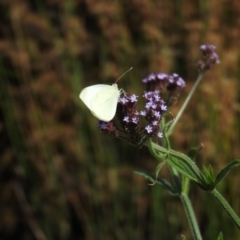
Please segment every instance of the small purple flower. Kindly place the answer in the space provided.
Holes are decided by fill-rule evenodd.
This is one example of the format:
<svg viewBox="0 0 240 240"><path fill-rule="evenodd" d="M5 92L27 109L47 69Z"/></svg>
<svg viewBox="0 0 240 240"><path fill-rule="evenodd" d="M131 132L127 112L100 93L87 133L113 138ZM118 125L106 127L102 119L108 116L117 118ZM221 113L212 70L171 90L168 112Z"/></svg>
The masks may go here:
<svg viewBox="0 0 240 240"><path fill-rule="evenodd" d="M169 76L169 83L172 83L170 84L174 83L174 77L173 76Z"/></svg>
<svg viewBox="0 0 240 240"><path fill-rule="evenodd" d="M216 46L209 44L202 44L199 49L203 53L204 59L205 60L201 60L197 63L199 70L205 71L211 68L213 65L221 63L218 55L215 51L216 50Z"/></svg>
<svg viewBox="0 0 240 240"><path fill-rule="evenodd" d="M133 102L137 102L138 101L137 98L137 97L139 97L134 94L132 94L129 98L130 101Z"/></svg>
<svg viewBox="0 0 240 240"><path fill-rule="evenodd" d="M176 84L180 87L185 87L185 85L186 85L184 80L181 78L179 78L176 82Z"/></svg>
<svg viewBox="0 0 240 240"><path fill-rule="evenodd" d="M148 80L151 81L151 80L155 80L155 75L153 73L149 75Z"/></svg>
<svg viewBox="0 0 240 240"><path fill-rule="evenodd" d="M140 111L139 115L144 116L146 116L146 112L147 111L143 110L141 111Z"/></svg>
<svg viewBox="0 0 240 240"><path fill-rule="evenodd" d="M145 127L145 130L148 132L146 133L151 133L152 131L152 127L149 125Z"/></svg>
<svg viewBox="0 0 240 240"><path fill-rule="evenodd" d="M186 86L185 82L178 74L174 73L171 76L170 74L169 80L169 84L167 88L170 90L175 90L179 91L181 89Z"/></svg>
<svg viewBox="0 0 240 240"><path fill-rule="evenodd" d="M123 119L123 121L128 123L129 121L130 123L129 116L125 116Z"/></svg>
<svg viewBox="0 0 240 240"><path fill-rule="evenodd" d="M167 109L167 106L163 104L161 106L161 110L164 111L168 110Z"/></svg>
<svg viewBox="0 0 240 240"><path fill-rule="evenodd" d="M98 125L100 129L100 131L101 131L105 133L112 136L118 136L119 132L113 121L107 122L99 121Z"/></svg>
<svg viewBox="0 0 240 240"><path fill-rule="evenodd" d="M211 53L211 52L216 50L216 46L214 45L208 44L204 44L202 45L201 45L199 49L204 53L206 54Z"/></svg>
<svg viewBox="0 0 240 240"><path fill-rule="evenodd" d="M156 118L160 118L161 117L161 113L158 111L154 111L154 115Z"/></svg>
<svg viewBox="0 0 240 240"><path fill-rule="evenodd" d="M123 105L127 105L129 103L134 103L138 101L138 99L137 101L138 96L134 94L130 95L124 95L123 97L119 98L119 101L117 101Z"/></svg>
<svg viewBox="0 0 240 240"><path fill-rule="evenodd" d="M152 104L154 103L151 102L147 102L145 106L147 108L145 109L149 109L152 108Z"/></svg>
<svg viewBox="0 0 240 240"><path fill-rule="evenodd" d="M124 105L128 102L128 98L126 96L122 96L124 97L119 98L119 103L122 103Z"/></svg>
<svg viewBox="0 0 240 240"><path fill-rule="evenodd" d="M159 80L164 80L168 78L168 75L164 73L159 73L158 72L157 77Z"/></svg>
<svg viewBox="0 0 240 240"><path fill-rule="evenodd" d="M132 119L132 123L137 124L139 123L139 119L137 117L133 117Z"/></svg>
<svg viewBox="0 0 240 240"><path fill-rule="evenodd" d="M107 123L102 121L99 121L98 126L100 129L101 130L105 130L107 127Z"/></svg>
<svg viewBox="0 0 240 240"><path fill-rule="evenodd" d="M152 109L156 109L157 107L158 106L154 103L152 103L151 107Z"/></svg>
<svg viewBox="0 0 240 240"><path fill-rule="evenodd" d="M157 135L159 138L163 138L163 133L159 131Z"/></svg>
<svg viewBox="0 0 240 240"><path fill-rule="evenodd" d="M148 100L149 92L144 92L143 96L146 100L147 98Z"/></svg>
<svg viewBox="0 0 240 240"><path fill-rule="evenodd" d="M155 96L155 101L159 102L161 99L159 95Z"/></svg>

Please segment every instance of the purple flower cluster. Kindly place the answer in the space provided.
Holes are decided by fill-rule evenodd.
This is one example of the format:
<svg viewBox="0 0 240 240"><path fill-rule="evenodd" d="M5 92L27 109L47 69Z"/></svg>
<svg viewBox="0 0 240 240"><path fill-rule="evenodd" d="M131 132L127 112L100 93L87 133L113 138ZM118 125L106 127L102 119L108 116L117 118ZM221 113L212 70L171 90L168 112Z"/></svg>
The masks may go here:
<svg viewBox="0 0 240 240"><path fill-rule="evenodd" d="M176 73L169 75L165 73L152 73L141 81L146 85L146 90L143 95L145 102L144 109L140 111L137 110L138 95L132 94L124 94L119 100L115 117L109 122L99 121L99 127L101 131L109 135L118 137L126 140L135 145L141 145L150 138L155 137L162 138L163 134L161 130L161 122L163 115L176 100L182 90L186 85L184 80ZM205 44L200 46L200 50L203 54L204 58L198 64L199 71L203 72L209 69L214 65L220 63L219 57L215 51L216 49L215 45Z"/></svg>
<svg viewBox="0 0 240 240"><path fill-rule="evenodd" d="M161 91L162 94L162 91L166 91L166 90L170 91L178 89L178 90L182 89L186 85L184 80L177 74L175 73L171 75L169 75L165 73L153 73L151 74L142 80L142 82L146 84L148 89L150 90L154 90L157 89Z"/></svg>
<svg viewBox="0 0 240 240"><path fill-rule="evenodd" d="M145 92L143 96L145 98L146 102L144 110L140 111L139 115L144 117L147 120L148 124L144 127L146 134L150 137L152 137L157 136L161 138L163 137L162 133L159 129L160 121L164 112L167 110L167 106L166 106L164 101L160 98L159 91L156 90L154 91Z"/></svg>
<svg viewBox="0 0 240 240"><path fill-rule="evenodd" d="M108 134L110 136L118 136L119 134L119 132L115 125L113 121L107 122L105 122L100 120L98 123L98 126L101 131L102 132Z"/></svg>
<svg viewBox="0 0 240 240"><path fill-rule="evenodd" d="M112 121L106 123L101 121L99 123L99 127L101 131L109 135L118 137L126 140L132 144L137 145L142 144L150 138L155 137L162 138L163 136L160 125L163 115L167 110L171 104L171 99L174 98L176 99L180 92L186 85L184 80L176 73L170 75L163 73L152 73L141 81L146 84L147 91L145 91L142 97L144 98L145 102L144 108L140 111L137 110L138 95L132 94L124 94L119 100L117 108L116 115ZM163 100L167 99L167 101Z"/></svg>
<svg viewBox="0 0 240 240"><path fill-rule="evenodd" d="M138 96L134 94L130 95L131 94L125 94L119 99L116 116L117 121L115 122L119 123L117 125L121 132L122 133L124 134L123 138L127 140L132 144L136 144L137 145L140 141L142 134L141 128L140 125L140 118L137 109Z"/></svg>
<svg viewBox="0 0 240 240"><path fill-rule="evenodd" d="M217 53L215 52L216 48L216 46L209 44L204 44L200 46L200 50L203 54L204 59L199 61L197 64L200 71L205 71L211 68L213 65L221 63L220 62L219 57Z"/></svg>
<svg viewBox="0 0 240 240"><path fill-rule="evenodd" d="M163 136L160 125L163 115L172 103L172 98L176 99L180 92L186 85L184 80L176 73L170 75L163 73L152 73L141 81L146 84L147 91L144 92L143 97L145 101L144 109L138 112L137 107L138 97L134 94L125 94L119 99L116 114L113 120L107 123L100 121L99 123L99 127L101 131L109 135L118 137L126 140L132 144L137 145L142 144L150 138L155 137L162 138Z"/></svg>
<svg viewBox="0 0 240 240"><path fill-rule="evenodd" d="M141 81L145 84L146 84L146 89L149 91L159 90L163 98L166 99L168 107L172 105L176 100L180 93L182 89L186 86L185 82L178 74L174 73L171 75L169 75L165 73L153 73L148 76Z"/></svg>
<svg viewBox="0 0 240 240"><path fill-rule="evenodd" d="M138 97L134 94L126 94L122 96L119 100L116 114L115 118L111 121L107 123L100 121L99 126L100 130L110 135L116 136L127 140L131 143L137 145L152 137L157 137L162 138L163 134L160 128L160 123L163 114L167 109L165 102L161 99L159 91L155 90L156 91L149 91L144 93L143 97L145 101L144 109L140 111L137 111L137 107Z"/></svg>
<svg viewBox="0 0 240 240"><path fill-rule="evenodd" d="M135 128L135 127L139 122L139 118L137 110L136 103L138 102L137 98L139 97L134 94L130 95L131 94L125 94L124 96L119 99L118 106L117 116L120 121L121 124L124 129L130 131L132 127Z"/></svg>

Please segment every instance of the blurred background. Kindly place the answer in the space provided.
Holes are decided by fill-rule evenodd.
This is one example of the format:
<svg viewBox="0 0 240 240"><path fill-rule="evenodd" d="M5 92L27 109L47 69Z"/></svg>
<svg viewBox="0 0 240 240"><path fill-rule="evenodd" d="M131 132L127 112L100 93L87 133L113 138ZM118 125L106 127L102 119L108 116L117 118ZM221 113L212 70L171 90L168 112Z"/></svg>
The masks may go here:
<svg viewBox="0 0 240 240"><path fill-rule="evenodd" d="M99 132L97 121L81 101L78 96L82 88L93 84L104 83L111 84L130 67L134 68L118 82L118 86L127 92L141 95L144 90L141 80L152 72L178 73L185 80L187 85L171 112L175 116L197 77L196 62L202 57L198 47L206 42L216 45L221 62L206 74L201 84L176 127L171 139L171 144L174 149L185 153L192 147L198 146L203 143L204 147L197 160L199 166L211 164L215 173L232 160L240 157L240 67L240 2L236 0L211 1L126 0L0 0L0 7L0 240L7 240L56 240L96 240L130 240L181 239L182 234L191 239L188 224L181 204L178 198L170 195L158 186L149 186L147 181L132 172L141 169L153 173L158 162L154 159L145 148L137 148L117 139L111 138ZM206 193L192 185L190 195L204 239L216 239L218 234L222 229L225 239L238 239L240 233L219 205ZM240 216L240 179L239 168L232 171L218 188ZM160 175L169 178L167 169L163 169Z"/></svg>

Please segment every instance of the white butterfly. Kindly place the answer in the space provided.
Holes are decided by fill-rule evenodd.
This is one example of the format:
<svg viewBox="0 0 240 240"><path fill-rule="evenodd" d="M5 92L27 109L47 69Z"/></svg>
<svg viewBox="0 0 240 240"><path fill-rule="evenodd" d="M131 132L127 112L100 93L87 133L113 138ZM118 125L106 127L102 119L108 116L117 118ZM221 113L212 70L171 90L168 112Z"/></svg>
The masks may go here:
<svg viewBox="0 0 240 240"><path fill-rule="evenodd" d="M79 96L80 98L90 110L94 116L98 118L100 120L107 122L111 121L114 117L116 113L117 106L120 95L123 90L119 90L117 85L116 83L112 85L100 84L99 84L91 86L85 88L81 91ZM116 82L124 75L132 69L132 67L116 80Z"/></svg>
<svg viewBox="0 0 240 240"><path fill-rule="evenodd" d="M118 100L119 100L121 90L119 90L117 85L116 83L112 85L100 84L99 84L87 87L82 90L79 96L80 98L90 110L94 116L98 118L100 120L107 122L111 121L114 117L116 112Z"/></svg>

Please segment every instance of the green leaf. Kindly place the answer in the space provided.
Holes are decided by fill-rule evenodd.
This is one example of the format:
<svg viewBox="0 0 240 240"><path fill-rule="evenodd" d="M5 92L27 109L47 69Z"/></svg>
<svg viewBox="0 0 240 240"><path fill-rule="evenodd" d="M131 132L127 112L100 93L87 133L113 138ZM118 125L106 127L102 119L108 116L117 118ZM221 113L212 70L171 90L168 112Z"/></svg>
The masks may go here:
<svg viewBox="0 0 240 240"><path fill-rule="evenodd" d="M149 140L148 145L150 151L153 155L155 157L158 159L162 159L173 168L184 176L195 182L201 188L206 191L213 190L212 184L209 185L205 178L204 174L202 173L194 161L184 154L178 152L171 149L167 149L154 143L150 141ZM187 191L187 184L185 190Z"/></svg>
<svg viewBox="0 0 240 240"><path fill-rule="evenodd" d="M153 183L154 183L158 184L166 190L171 194L173 195L177 195L178 193L176 189L166 180L162 178L159 178L159 177L156 179L151 175L143 171L134 171L134 173L144 177L148 180L152 182Z"/></svg>
<svg viewBox="0 0 240 240"><path fill-rule="evenodd" d="M235 160L231 162L225 167L220 171L216 177L215 184L214 182L215 187L216 187L218 183L222 181L223 179L227 174L230 170L236 167L240 166L240 160Z"/></svg>
<svg viewBox="0 0 240 240"><path fill-rule="evenodd" d="M191 159L190 161L186 161L186 159L181 159L170 156L167 161L167 162L170 166L174 168L182 174L183 176L188 178L193 181L202 189L206 191L212 190L213 189L212 185L214 184L208 184L208 183L205 178L205 177L202 173L197 167L195 163ZM187 184L185 189L184 187L184 191L187 191Z"/></svg>
<svg viewBox="0 0 240 240"><path fill-rule="evenodd" d="M221 231L218 236L217 240L223 240L223 235Z"/></svg>
<svg viewBox="0 0 240 240"><path fill-rule="evenodd" d="M158 176L160 171L165 164L166 162L163 161L162 163L158 164L155 172L156 178L156 180Z"/></svg>
<svg viewBox="0 0 240 240"><path fill-rule="evenodd" d="M207 169L204 165L203 167L203 171L205 179L208 185L214 185L215 179L211 165L210 164L208 168Z"/></svg>
<svg viewBox="0 0 240 240"><path fill-rule="evenodd" d="M189 191L190 183L190 179L186 177L183 174L182 177L182 191L186 193L186 195ZM195 159L197 155L201 150L202 146L201 147L195 148L191 148L188 153L189 160L190 158L195 164Z"/></svg>
<svg viewBox="0 0 240 240"><path fill-rule="evenodd" d="M169 156L167 160L167 162L170 166L174 168L182 174L187 177L196 182L198 182L198 177L193 170L193 168L189 162L182 161L174 157L170 156ZM191 163L195 164L194 162Z"/></svg>

